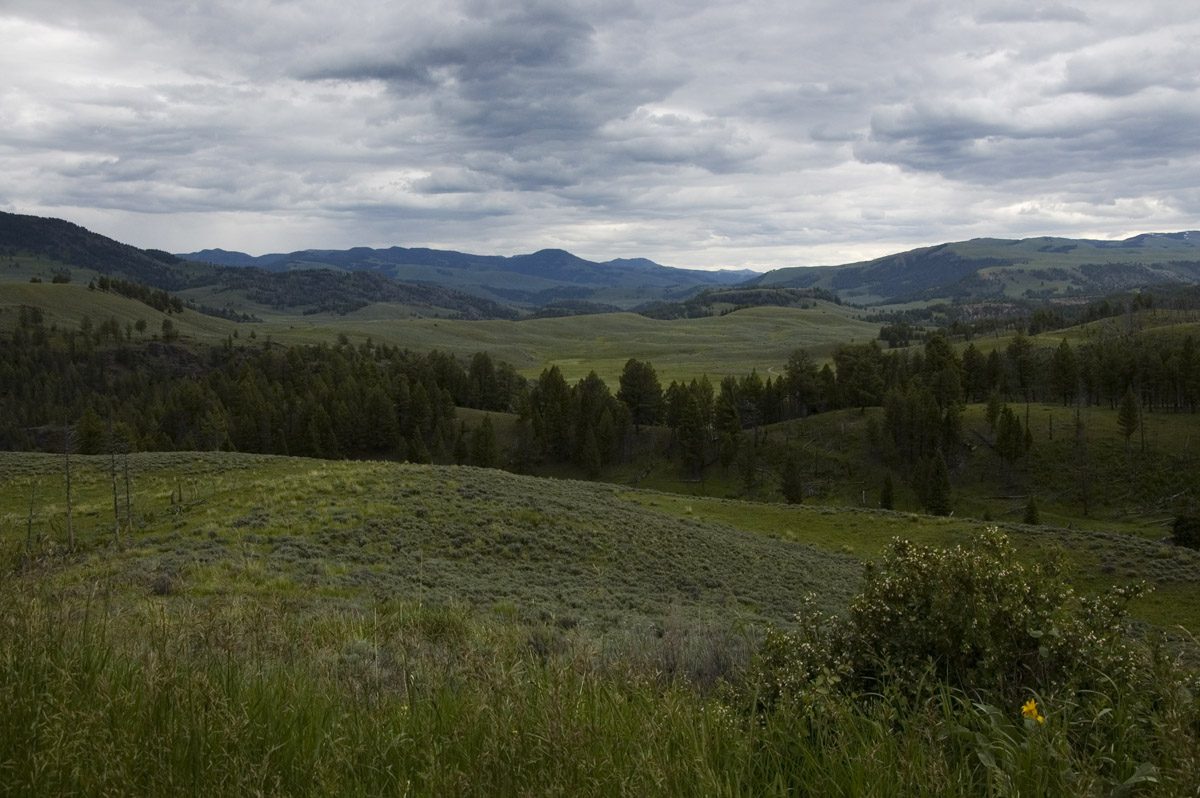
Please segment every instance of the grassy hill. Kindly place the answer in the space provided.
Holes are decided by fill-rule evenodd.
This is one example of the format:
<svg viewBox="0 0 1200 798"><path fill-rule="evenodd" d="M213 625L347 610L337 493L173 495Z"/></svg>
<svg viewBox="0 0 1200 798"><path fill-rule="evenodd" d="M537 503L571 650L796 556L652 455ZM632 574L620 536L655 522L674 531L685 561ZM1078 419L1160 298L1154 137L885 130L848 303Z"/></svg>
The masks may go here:
<svg viewBox="0 0 1200 798"><path fill-rule="evenodd" d="M75 457L72 475L74 550L67 549L63 461L54 455L0 454L0 712L0 784L7 794L552 795L766 795L816 789L823 793L978 795L998 778L1048 793L1106 794L1123 784L1159 784L1159 794L1184 795L1194 784L1197 706L1166 664L1126 690L1124 679L1080 700L1068 691L1036 694L1045 724L1021 725L1019 706L989 707L948 687L891 687L867 701L843 693L837 671L816 680L817 691L791 697L767 692L776 678L796 679L817 649L796 648L783 672L756 655L764 620L809 629L816 609L842 610L860 582L856 553L875 552L888 535L962 543L975 523L907 515L723 502L462 468L339 462L222 454L131 455L131 523L112 529L125 507L123 470L113 482L104 457ZM1016 530L1023 560L1036 563L1048 546L1103 547L1121 544L1103 533ZM1169 566L1194 584L1200 563L1174 554ZM771 637L766 652L791 643Z"/></svg>
<svg viewBox="0 0 1200 798"><path fill-rule="evenodd" d="M1165 283L1190 284L1200 279L1200 233L1143 234L1120 242L1065 239L1044 237L1016 240L982 238L911 250L860 263L814 268L786 268L769 272L753 281L755 285L827 289L857 304L901 304L914 301L967 301L1020 297L1057 299L1100 296L1118 291Z"/></svg>
<svg viewBox="0 0 1200 798"><path fill-rule="evenodd" d="M435 604L463 603L483 611L512 611L527 619L555 617L562 625L604 630L634 623L660 622L674 611L726 624L734 620L786 622L798 610L803 593L820 587L832 607L844 602L855 585L858 571L850 558L713 524L661 515L622 500L615 486L559 480L544 480L466 467L323 461L212 453L131 455L132 507L141 524L112 550L113 497L107 457L77 457L72 480L76 533L85 554L62 561L65 573L107 589L135 595L165 580L173 594L195 598L223 594L362 600L380 596L403 596ZM0 455L2 548L10 554L25 541L29 496L33 491L35 551L61 545L65 511L62 459L47 455L5 453Z"/></svg>

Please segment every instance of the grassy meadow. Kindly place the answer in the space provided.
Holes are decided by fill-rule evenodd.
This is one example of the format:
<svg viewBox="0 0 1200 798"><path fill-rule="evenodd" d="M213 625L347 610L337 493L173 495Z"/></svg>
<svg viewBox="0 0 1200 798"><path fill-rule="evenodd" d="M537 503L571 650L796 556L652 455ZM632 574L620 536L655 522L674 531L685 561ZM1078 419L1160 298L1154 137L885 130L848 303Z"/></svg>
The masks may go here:
<svg viewBox="0 0 1200 798"><path fill-rule="evenodd" d="M312 460L222 453L131 454L128 499L122 460L113 479L109 457L72 458L72 549L67 546L64 461L59 455L0 454L0 715L0 784L5 794L562 795L1026 794L1100 794L1155 786L1155 794L1186 795L1196 774L1195 704L1178 693L1152 711L1118 689L1096 706L1066 692L1038 694L1048 719L1043 728L1021 724L1019 707L998 707L931 679L930 688L869 701L836 691L768 699L756 652L769 625L788 631L804 618L846 612L862 582L862 557L876 557L894 535L931 543L966 544L981 523L900 513L735 502L462 467ZM1120 533L1010 528L1023 562L1037 563L1051 546L1089 553L1075 562L1079 583L1101 586L1103 553L1117 550L1153 581L1195 584L1200 558ZM1160 655L1155 677L1175 685ZM1158 610L1141 598L1133 614Z"/></svg>
<svg viewBox="0 0 1200 798"><path fill-rule="evenodd" d="M367 339L420 351L440 349L466 358L482 350L514 365L526 377L536 377L543 369L557 364L571 383L594 371L614 386L628 358L653 362L662 381L691 379L705 373L715 378L728 374L741 375L756 367L762 375L779 374L791 351L804 346L820 357L829 357L839 342L872 340L879 327L856 319L853 311L824 301L811 308L750 308L724 316L664 321L627 313L515 321L498 320L468 321L443 318L414 318L412 308L378 303L345 316L282 314L255 307L248 310L264 318L262 323L240 324L190 311L169 316L134 300L87 289L86 284L0 282L0 328L12 328L20 305L43 309L46 324L75 329L86 314L95 325L113 316L123 327L143 318L147 323L146 338L159 333L164 319L171 319L183 342L219 343L234 335L246 343L252 333L259 342L269 339L279 344L313 344L334 342L343 334L356 344ZM196 301L217 304L214 298L199 297Z"/></svg>

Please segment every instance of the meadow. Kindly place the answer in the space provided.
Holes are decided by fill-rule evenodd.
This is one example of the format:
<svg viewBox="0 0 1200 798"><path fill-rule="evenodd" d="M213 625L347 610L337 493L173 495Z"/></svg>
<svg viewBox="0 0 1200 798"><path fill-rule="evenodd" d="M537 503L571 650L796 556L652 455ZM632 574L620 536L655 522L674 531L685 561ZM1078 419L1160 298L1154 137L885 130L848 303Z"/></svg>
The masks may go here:
<svg viewBox="0 0 1200 798"><path fill-rule="evenodd" d="M240 324L190 311L169 316L133 300L87 289L86 284L0 282L0 330L13 327L19 306L42 308L48 326L55 324L66 330L76 328L85 314L96 324L114 317L123 326L146 320L145 338L159 334L163 320L170 319L182 342L219 343L234 335L242 342L270 340L282 344L313 344L336 341L340 335L357 344L369 339L418 351L438 349L466 358L481 350L515 366L524 376L536 378L543 369L557 364L571 383L594 371L613 385L629 358L653 362L663 381L691 379L707 372L712 378L758 369L761 374L780 373L790 353L803 346L821 357L829 357L838 343L872 340L879 327L856 319L856 312L831 303L815 302L812 308L750 308L723 316L663 321L627 313L515 321L499 320L468 321L445 318L413 318L413 309L395 305L372 305L344 316L285 314L257 306L238 305L239 312L251 312L263 319L262 323ZM220 297L197 296L199 302L218 306Z"/></svg>
<svg viewBox="0 0 1200 798"><path fill-rule="evenodd" d="M937 680L868 701L827 681L819 693L780 694L780 673L759 655L768 628L801 635L807 620L848 611L863 586L862 557L876 557L891 537L966 545L980 523L896 513L731 502L463 467L311 460L222 453L133 454L129 458L128 520L122 462L115 482L106 456L72 458L73 550L66 545L64 458L45 454L0 454L0 676L0 782L6 794L613 795L1014 794L1031 790L1093 795L1157 785L1158 794L1188 794L1196 775L1195 701L1160 695L1152 710L1122 690L1106 691L1103 706L1048 687L1038 695L1048 719L1043 728L1023 725L1018 707L1001 708ZM1177 549L1167 558L1121 534L1010 528L1022 560L1036 563L1048 546L1120 548L1153 578L1195 580L1200 559ZM1147 663L1162 689L1184 689L1172 653Z"/></svg>

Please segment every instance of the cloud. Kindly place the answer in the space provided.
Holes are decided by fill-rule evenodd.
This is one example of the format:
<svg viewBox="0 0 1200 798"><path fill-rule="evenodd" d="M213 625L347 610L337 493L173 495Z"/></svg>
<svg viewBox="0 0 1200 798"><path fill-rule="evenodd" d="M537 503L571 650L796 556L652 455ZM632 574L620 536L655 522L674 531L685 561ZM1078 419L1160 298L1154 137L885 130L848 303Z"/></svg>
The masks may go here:
<svg viewBox="0 0 1200 798"><path fill-rule="evenodd" d="M381 4L364 0L215 0L201 4L182 0L8 0L0 11L0 206L103 225L99 231L142 245L184 251L214 246L255 251L399 244L513 254L555 244L594 258L644 256L676 265L754 267L827 263L978 235L1112 234L1195 226L1200 168L1200 11L1168 0L1068 2L755 0L667 0L649 5L628 0L455 0L424 4Z"/></svg>

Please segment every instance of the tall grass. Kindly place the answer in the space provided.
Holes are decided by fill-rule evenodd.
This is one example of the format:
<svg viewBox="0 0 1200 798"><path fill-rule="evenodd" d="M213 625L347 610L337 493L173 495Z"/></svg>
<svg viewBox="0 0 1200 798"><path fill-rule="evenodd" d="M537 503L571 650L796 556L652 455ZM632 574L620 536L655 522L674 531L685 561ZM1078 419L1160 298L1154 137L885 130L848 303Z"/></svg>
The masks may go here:
<svg viewBox="0 0 1200 798"><path fill-rule="evenodd" d="M604 661L592 641L577 641L548 656L531 639L528 626L475 619L461 609L405 605L308 618L277 605L195 606L158 601L136 608L59 600L41 588L10 584L0 589L0 794L13 795L857 795L1103 794L1119 787L1157 786L1156 794L1190 794L1196 773L1195 707L1182 699L1150 718L1116 703L1084 729L1069 708L1047 705L1045 724L1024 724L1017 708L989 708L947 688L850 698L831 688L821 701L762 709L752 682L703 690L687 679L666 677L647 657Z"/></svg>

